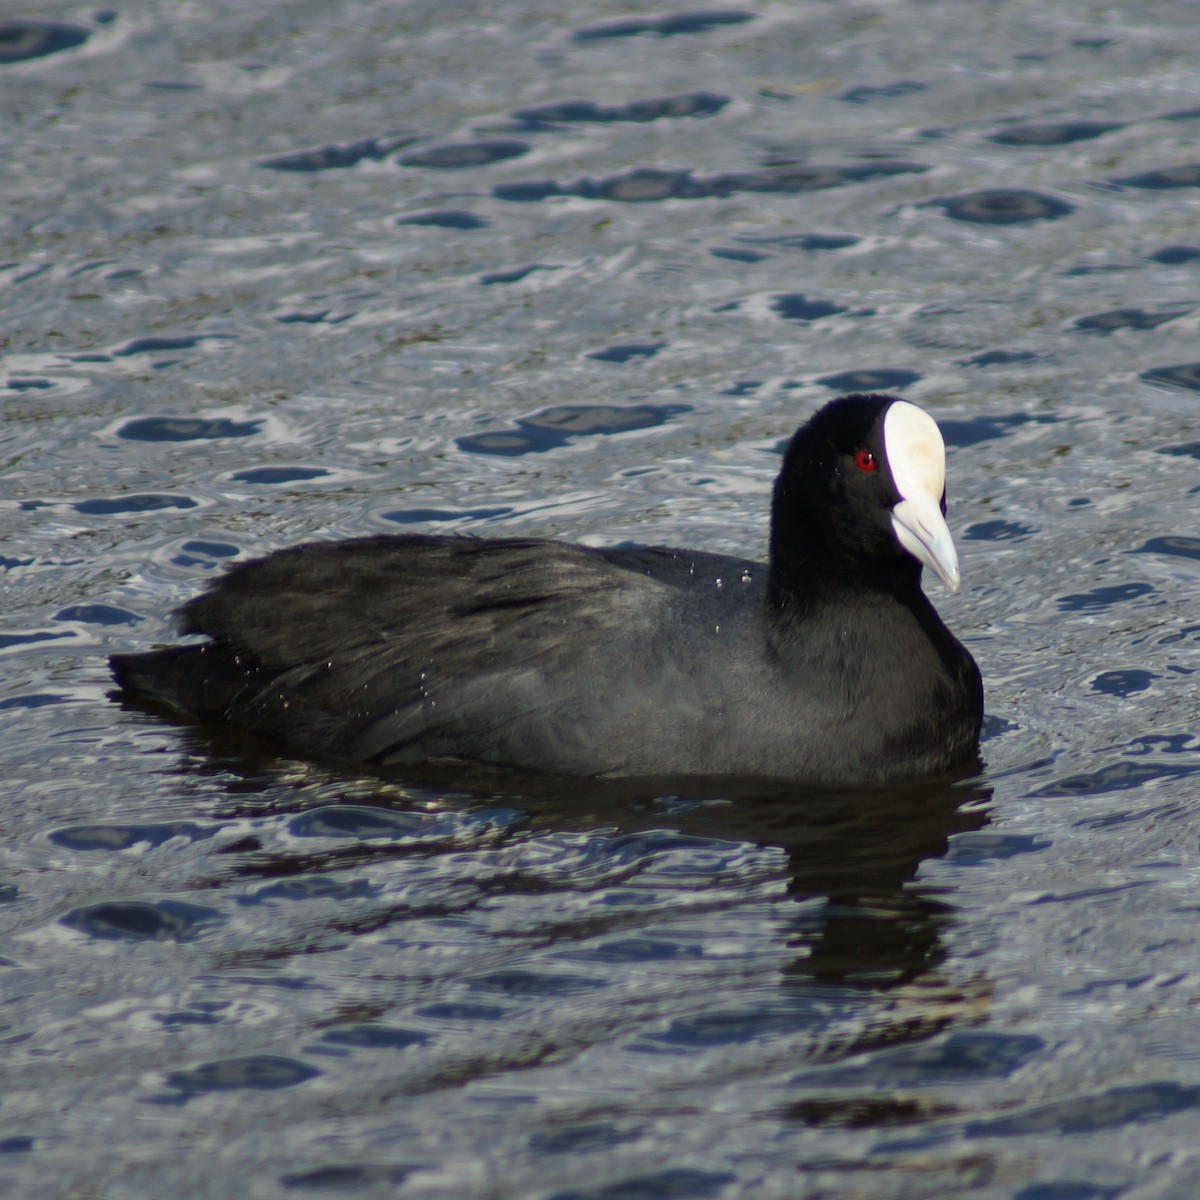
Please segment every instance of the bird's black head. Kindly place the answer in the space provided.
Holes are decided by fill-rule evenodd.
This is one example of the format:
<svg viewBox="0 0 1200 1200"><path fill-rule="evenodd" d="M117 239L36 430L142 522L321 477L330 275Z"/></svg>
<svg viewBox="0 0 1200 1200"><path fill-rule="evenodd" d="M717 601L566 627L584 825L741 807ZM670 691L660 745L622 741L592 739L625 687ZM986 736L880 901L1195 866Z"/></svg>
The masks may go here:
<svg viewBox="0 0 1200 1200"><path fill-rule="evenodd" d="M879 587L892 591L918 587L922 564L932 567L953 592L958 586L958 559L945 521L944 444L934 421L915 405L888 395L858 394L835 399L817 412L791 439L775 486L771 530L771 590L780 604L821 593L822 588Z"/></svg>

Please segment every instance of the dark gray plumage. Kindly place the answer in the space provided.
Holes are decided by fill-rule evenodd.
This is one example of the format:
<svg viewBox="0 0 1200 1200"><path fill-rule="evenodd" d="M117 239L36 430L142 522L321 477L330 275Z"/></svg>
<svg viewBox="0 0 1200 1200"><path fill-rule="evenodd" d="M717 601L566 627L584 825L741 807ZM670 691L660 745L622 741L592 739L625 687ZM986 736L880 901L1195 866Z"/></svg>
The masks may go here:
<svg viewBox="0 0 1200 1200"><path fill-rule="evenodd" d="M977 749L983 695L978 669L920 590L921 562L898 541L893 519L902 499L884 442L891 397L855 396L832 402L795 435L775 488L770 565L698 552L658 548L598 549L546 540L395 536L304 545L236 566L182 610L182 632L207 635L208 643L113 657L113 673L126 692L199 720L244 727L301 756L388 765L454 759L586 775L752 775L820 782L871 782L922 776L970 761ZM942 552L928 560L945 575Z"/></svg>

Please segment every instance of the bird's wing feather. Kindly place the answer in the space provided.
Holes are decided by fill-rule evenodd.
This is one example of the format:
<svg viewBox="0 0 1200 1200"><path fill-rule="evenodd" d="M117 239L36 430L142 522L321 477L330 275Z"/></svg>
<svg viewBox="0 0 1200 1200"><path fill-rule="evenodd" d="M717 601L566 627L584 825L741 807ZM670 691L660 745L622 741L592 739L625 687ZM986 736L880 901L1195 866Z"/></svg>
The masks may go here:
<svg viewBox="0 0 1200 1200"><path fill-rule="evenodd" d="M695 563L677 552L648 548L603 550L533 539L485 540L404 536L306 544L235 568L181 610L183 632L207 635L210 645L159 652L156 698L203 719L245 724L300 752L366 760L413 761L447 752L469 740L503 760L509 726L543 720L547 740L586 735L587 722L574 719L569 679L581 660L619 644L636 670L636 647L647 645L668 597L694 580ZM141 656L128 656L116 669L137 687ZM702 555L706 566L740 563Z"/></svg>

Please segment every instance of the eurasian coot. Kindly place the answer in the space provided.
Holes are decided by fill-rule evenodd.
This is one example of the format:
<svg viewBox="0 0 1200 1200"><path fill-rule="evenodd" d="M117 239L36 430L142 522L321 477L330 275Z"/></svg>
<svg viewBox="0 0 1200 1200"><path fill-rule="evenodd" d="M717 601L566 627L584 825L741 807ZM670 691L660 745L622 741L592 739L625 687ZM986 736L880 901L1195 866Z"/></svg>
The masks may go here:
<svg viewBox="0 0 1200 1200"><path fill-rule="evenodd" d="M886 395L851 395L825 405L791 438L774 490L768 563L668 547L595 548L541 539L403 535L306 544L235 566L181 610L183 633L207 635L207 642L112 657L113 673L124 691L193 719L245 728L302 757L388 765L454 760L594 776L760 776L811 782L861 783L918 777L968 763L977 752L983 698L979 670L920 589L923 563L956 592L960 582L957 555L944 519L944 445L934 420L913 404Z"/></svg>

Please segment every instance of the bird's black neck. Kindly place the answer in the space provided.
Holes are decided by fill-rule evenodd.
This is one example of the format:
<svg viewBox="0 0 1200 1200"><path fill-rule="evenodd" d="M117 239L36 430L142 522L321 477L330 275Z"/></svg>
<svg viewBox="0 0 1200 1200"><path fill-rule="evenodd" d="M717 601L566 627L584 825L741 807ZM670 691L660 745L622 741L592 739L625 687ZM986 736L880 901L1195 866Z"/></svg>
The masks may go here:
<svg viewBox="0 0 1200 1200"><path fill-rule="evenodd" d="M903 551L894 556L863 558L821 536L811 528L782 530L775 521L771 532L767 600L770 611L782 618L801 617L817 608L840 604L849 600L890 599L910 607L924 599L921 587L921 564Z"/></svg>

